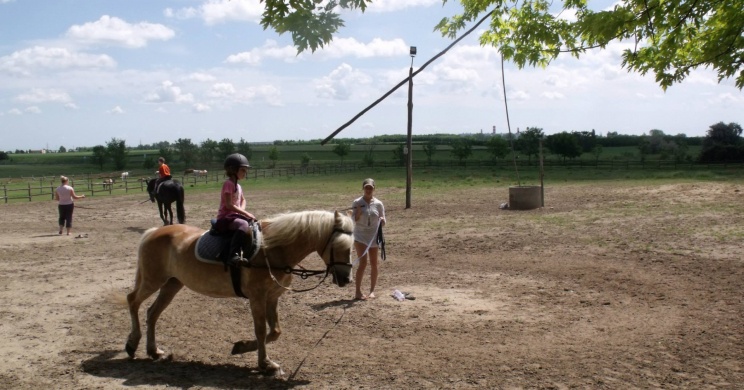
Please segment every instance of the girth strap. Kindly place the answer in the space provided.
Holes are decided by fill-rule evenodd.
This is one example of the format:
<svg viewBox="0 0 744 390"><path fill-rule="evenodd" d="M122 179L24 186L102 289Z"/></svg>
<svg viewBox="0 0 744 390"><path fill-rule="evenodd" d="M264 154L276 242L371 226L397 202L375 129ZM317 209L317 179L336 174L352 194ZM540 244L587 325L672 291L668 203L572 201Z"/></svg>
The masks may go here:
<svg viewBox="0 0 744 390"><path fill-rule="evenodd" d="M242 292L241 285L241 267L233 265L229 267L230 269L230 274L233 288L236 295L240 297L248 299L248 297Z"/></svg>

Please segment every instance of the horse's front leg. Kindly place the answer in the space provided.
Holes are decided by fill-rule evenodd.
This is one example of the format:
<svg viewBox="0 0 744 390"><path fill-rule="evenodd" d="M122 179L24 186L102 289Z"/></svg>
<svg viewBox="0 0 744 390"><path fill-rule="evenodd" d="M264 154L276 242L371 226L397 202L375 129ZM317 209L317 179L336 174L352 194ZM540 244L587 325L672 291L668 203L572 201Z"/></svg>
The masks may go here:
<svg viewBox="0 0 744 390"><path fill-rule="evenodd" d="M173 213L172 209L171 204L168 204L167 207L166 212L167 210L166 215L167 217L169 222L168 223L169 225L173 225Z"/></svg>
<svg viewBox="0 0 744 390"><path fill-rule="evenodd" d="M279 324L277 306L278 308L278 298L276 299L271 299L267 300L266 322L268 323L269 328L269 332L264 343L268 344L277 340L281 334L281 328ZM256 340L244 340L234 343L232 355L255 351L258 349L258 344Z"/></svg>
<svg viewBox="0 0 744 390"><path fill-rule="evenodd" d="M267 321L267 301L265 296L258 299L251 298L250 302L251 310L254 322L254 328L256 339L256 344L258 356L258 365L260 370L270 374L281 373L280 365L274 362L269 358L266 350L267 334L267 329L266 325Z"/></svg>
<svg viewBox="0 0 744 390"><path fill-rule="evenodd" d="M158 201L158 205L159 215L165 226L166 224L166 220L163 213L163 206L162 201L161 203L159 199Z"/></svg>

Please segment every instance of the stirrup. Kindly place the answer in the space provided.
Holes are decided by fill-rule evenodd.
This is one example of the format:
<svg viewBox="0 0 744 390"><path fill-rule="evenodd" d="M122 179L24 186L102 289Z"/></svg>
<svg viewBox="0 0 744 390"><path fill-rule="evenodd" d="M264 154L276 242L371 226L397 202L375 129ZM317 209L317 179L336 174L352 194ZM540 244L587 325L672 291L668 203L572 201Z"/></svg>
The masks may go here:
<svg viewBox="0 0 744 390"><path fill-rule="evenodd" d="M228 267L236 266L234 267L250 267L251 265L250 261L249 260L242 257L234 256L230 258L228 258L225 262L226 269Z"/></svg>

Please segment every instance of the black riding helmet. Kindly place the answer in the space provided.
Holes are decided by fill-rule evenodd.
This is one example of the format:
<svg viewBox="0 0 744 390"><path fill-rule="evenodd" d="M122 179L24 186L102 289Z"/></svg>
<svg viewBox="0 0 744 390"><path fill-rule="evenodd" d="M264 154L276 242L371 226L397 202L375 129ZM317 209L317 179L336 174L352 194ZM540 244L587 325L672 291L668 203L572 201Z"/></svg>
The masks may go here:
<svg viewBox="0 0 744 390"><path fill-rule="evenodd" d="M224 163L224 168L232 167L238 169L241 167L250 167L248 159L243 155L239 153L230 154L226 159Z"/></svg>

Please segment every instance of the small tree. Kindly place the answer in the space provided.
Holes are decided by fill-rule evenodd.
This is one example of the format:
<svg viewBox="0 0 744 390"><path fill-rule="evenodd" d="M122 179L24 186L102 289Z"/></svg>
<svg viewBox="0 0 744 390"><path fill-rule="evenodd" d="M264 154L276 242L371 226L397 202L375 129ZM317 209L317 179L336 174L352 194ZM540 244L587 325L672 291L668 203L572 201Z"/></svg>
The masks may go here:
<svg viewBox="0 0 744 390"><path fill-rule="evenodd" d="M243 155L249 160L252 158L252 150L250 144L241 137L241 138L237 145L236 144L237 152Z"/></svg>
<svg viewBox="0 0 744 390"><path fill-rule="evenodd" d="M176 148L180 161L188 167L192 165L196 161L198 149L197 145L196 145L188 138L184 139L180 138L174 143L174 147Z"/></svg>
<svg viewBox="0 0 744 390"><path fill-rule="evenodd" d="M472 145L467 139L461 138L454 141L451 146L452 147L451 154L456 157L461 165L462 165L465 160L472 155Z"/></svg>
<svg viewBox="0 0 744 390"><path fill-rule="evenodd" d="M103 170L103 165L108 158L106 147L101 145L93 146L92 153L91 163L99 165L100 170Z"/></svg>
<svg viewBox="0 0 744 390"><path fill-rule="evenodd" d="M126 166L126 162L128 157L128 151L124 140L113 138L107 143L107 152L110 158L113 160L115 169L120 170Z"/></svg>
<svg viewBox="0 0 744 390"><path fill-rule="evenodd" d="M350 149L350 144L347 143L343 141L341 141L335 145L332 151L336 154L341 158L341 162L343 163L345 156L349 155Z"/></svg>
<svg viewBox="0 0 744 390"><path fill-rule="evenodd" d="M493 161L496 162L500 158L504 158L509 152L509 145L507 141L503 138L499 136L493 135L486 143L486 147Z"/></svg>
<svg viewBox="0 0 744 390"><path fill-rule="evenodd" d="M363 163L368 167L372 167L374 164L374 151L376 147L376 143L371 143L366 145L366 149L364 154L363 157Z"/></svg>
<svg viewBox="0 0 744 390"><path fill-rule="evenodd" d="M641 161L645 161L647 155L651 153L651 145L650 141L646 135L645 134L640 137L638 146L639 152L641 159Z"/></svg>
<svg viewBox="0 0 744 390"><path fill-rule="evenodd" d="M575 135L564 131L560 133L547 136L546 143L551 152L562 157L564 161L568 158L572 159L578 157L582 154L582 147Z"/></svg>
<svg viewBox="0 0 744 390"><path fill-rule="evenodd" d="M741 137L742 131L742 127L736 123L725 124L722 122L710 126L703 141L702 149L700 153L699 160L703 162L730 161L738 161L744 159L744 142Z"/></svg>
<svg viewBox="0 0 744 390"><path fill-rule="evenodd" d="M392 151L393 156L393 160L397 162L399 166L405 166L406 162L406 156L404 152L404 145L402 144L397 145Z"/></svg>
<svg viewBox="0 0 744 390"><path fill-rule="evenodd" d="M437 141L434 139L430 139L422 146L424 152L427 157L427 161L428 165L432 165L432 160L435 153L437 149Z"/></svg>
<svg viewBox="0 0 744 390"><path fill-rule="evenodd" d="M528 127L525 131L521 133L515 143L515 147L519 150L524 154L528 156L528 161L531 161L531 157L533 156L537 157L539 154L539 143L540 139L544 138L543 129L539 128L532 127Z"/></svg>
<svg viewBox="0 0 744 390"><path fill-rule="evenodd" d="M219 142L218 147L218 152L221 158L225 158L229 155L236 152L236 145L232 140L228 138L224 138Z"/></svg>
<svg viewBox="0 0 744 390"><path fill-rule="evenodd" d="M596 145L595 145L591 152L595 159L595 163L598 163L599 158L603 151L603 149L602 145L598 144Z"/></svg>
<svg viewBox="0 0 744 390"><path fill-rule="evenodd" d="M307 152L302 154L300 160L300 164L302 168L307 168L309 165L311 161L311 157L310 156Z"/></svg>
<svg viewBox="0 0 744 390"><path fill-rule="evenodd" d="M199 150L200 157L202 162L207 163L212 162L217 154L219 145L217 142L208 138L201 143Z"/></svg>
<svg viewBox="0 0 744 390"><path fill-rule="evenodd" d="M64 146L60 146L59 150L57 151L60 153L65 153L67 151L65 147Z"/></svg>
<svg viewBox="0 0 744 390"><path fill-rule="evenodd" d="M279 151L277 147L273 146L269 149L269 153L268 157L271 161L271 168L275 167L277 162L279 159Z"/></svg>
<svg viewBox="0 0 744 390"><path fill-rule="evenodd" d="M163 157L166 161L167 162L173 160L173 155L174 155L173 151L170 147L170 146L165 145L161 145L158 152L158 156L153 157L154 161L159 157ZM155 164L151 167L155 167L156 164Z"/></svg>

